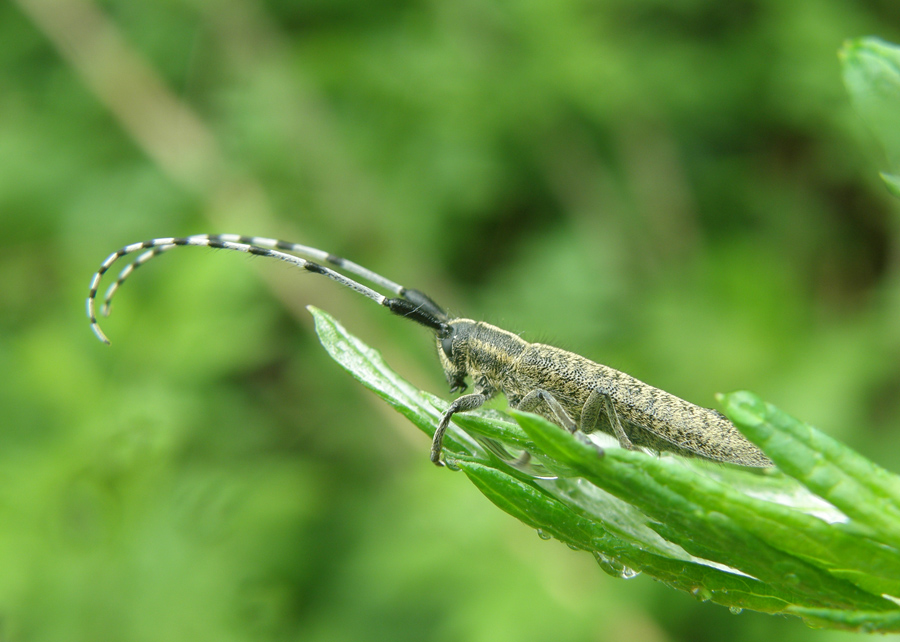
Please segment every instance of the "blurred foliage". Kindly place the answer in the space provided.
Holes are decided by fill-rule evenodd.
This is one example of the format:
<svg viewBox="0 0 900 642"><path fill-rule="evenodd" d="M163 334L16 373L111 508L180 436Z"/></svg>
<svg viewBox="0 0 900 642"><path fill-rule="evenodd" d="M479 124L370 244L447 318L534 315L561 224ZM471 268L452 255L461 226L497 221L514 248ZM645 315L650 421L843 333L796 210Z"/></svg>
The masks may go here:
<svg viewBox="0 0 900 642"><path fill-rule="evenodd" d="M876 38L864 38L846 42L841 51L845 82L858 111L865 118L887 153L893 171L900 171L900 47ZM900 198L900 174L881 173L883 180L894 195Z"/></svg>
<svg viewBox="0 0 900 642"><path fill-rule="evenodd" d="M428 464L428 441L358 387L322 353L303 307L310 302L333 313L419 387L447 396L428 335L322 280L248 258L186 248L160 258L126 285L107 325L112 348L95 342L82 308L91 273L111 250L138 239L209 231L280 236L333 251L430 294L453 310L577 351L704 406L721 390L750 389L894 471L900 469L900 292L897 265L897 206L877 175L883 153L850 106L835 53L845 39L871 33L900 42L900 6L894 1L547 0L515 3L308 1L159 2L18 0L0 5L0 346L2 426L0 433L0 640L296 639L679 640L835 639L845 634L807 631L797 620L727 612L643 579L615 581L563 546L548 544L489 504L464 479ZM85 3L115 30L79 49L100 23L69 14ZM165 91L184 109L165 119Z"/></svg>

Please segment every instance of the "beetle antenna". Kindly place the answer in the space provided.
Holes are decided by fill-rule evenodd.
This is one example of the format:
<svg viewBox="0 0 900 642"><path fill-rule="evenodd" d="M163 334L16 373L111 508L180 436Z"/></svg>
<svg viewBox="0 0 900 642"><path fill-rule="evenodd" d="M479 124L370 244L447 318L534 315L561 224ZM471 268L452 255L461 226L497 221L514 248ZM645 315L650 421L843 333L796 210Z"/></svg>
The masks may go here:
<svg viewBox="0 0 900 642"><path fill-rule="evenodd" d="M429 297L420 291L406 288L353 262L315 248L273 239L226 234L214 235L197 235L179 238L173 237L153 239L128 245L108 256L92 278L86 304L92 330L101 342L110 343L100 328L95 311L95 303L100 282L105 273L121 258L145 250L122 270L105 294L101 313L108 317L113 295L137 268L154 258L178 246L193 246L232 250L280 260L310 272L321 274L389 309L393 313L430 328L442 336L450 331L446 322L450 319L445 311ZM319 262L328 263L392 293L396 297L390 298L328 267L323 266Z"/></svg>

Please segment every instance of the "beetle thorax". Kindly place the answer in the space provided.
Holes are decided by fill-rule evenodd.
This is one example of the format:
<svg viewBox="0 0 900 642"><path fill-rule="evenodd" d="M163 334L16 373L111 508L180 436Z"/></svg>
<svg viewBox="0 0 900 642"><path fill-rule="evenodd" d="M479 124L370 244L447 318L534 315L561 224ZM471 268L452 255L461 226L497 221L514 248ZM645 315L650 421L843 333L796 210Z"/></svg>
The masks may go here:
<svg viewBox="0 0 900 642"><path fill-rule="evenodd" d="M467 319L455 319L448 323L451 330L447 337L437 337L438 355L452 390L465 388L464 380L467 375L476 381L483 379L496 388L502 388L499 382L528 344L517 335L486 323L477 322Z"/></svg>

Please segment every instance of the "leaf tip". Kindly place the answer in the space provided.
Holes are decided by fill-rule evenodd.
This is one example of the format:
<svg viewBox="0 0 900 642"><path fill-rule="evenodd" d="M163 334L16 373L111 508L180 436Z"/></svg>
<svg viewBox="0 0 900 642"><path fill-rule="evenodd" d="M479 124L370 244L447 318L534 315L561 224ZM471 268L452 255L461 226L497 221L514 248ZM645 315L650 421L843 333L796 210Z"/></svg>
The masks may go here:
<svg viewBox="0 0 900 642"><path fill-rule="evenodd" d="M890 174L881 171L880 176L886 185L889 192L895 197L900 198L900 175Z"/></svg>
<svg viewBox="0 0 900 642"><path fill-rule="evenodd" d="M722 404L726 414L735 422L747 426L756 426L764 422L767 410L765 402L758 396L748 391L736 391L736 392L716 395L718 399Z"/></svg>

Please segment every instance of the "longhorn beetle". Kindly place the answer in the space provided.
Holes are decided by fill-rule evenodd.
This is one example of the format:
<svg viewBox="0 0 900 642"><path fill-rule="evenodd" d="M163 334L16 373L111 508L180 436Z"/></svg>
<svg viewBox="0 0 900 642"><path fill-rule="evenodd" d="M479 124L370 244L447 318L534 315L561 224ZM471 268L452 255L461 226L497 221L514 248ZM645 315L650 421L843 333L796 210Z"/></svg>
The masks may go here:
<svg viewBox="0 0 900 642"><path fill-rule="evenodd" d="M103 343L110 343L99 327L94 303L102 276L122 257L143 251L134 261L126 266L105 294L101 313L108 315L113 295L134 270L153 258L177 246L195 246L232 250L281 260L312 273L323 275L434 332L437 352L452 392L466 390L466 376L474 382L474 392L456 398L442 417L431 445L431 462L442 466L442 439L454 413L475 410L499 392L506 396L510 405L520 410L535 412L571 432L601 430L615 436L622 448L633 449L640 447L751 467L769 467L773 463L719 412L695 405L640 381L624 373L562 349L526 341L512 333L486 323L463 318L451 318L437 303L420 291L404 287L357 264L315 248L267 238L224 234L169 238L158 238L125 246L108 257L92 277L86 310L93 331ZM394 294L391 299L321 263L327 263Z"/></svg>

